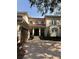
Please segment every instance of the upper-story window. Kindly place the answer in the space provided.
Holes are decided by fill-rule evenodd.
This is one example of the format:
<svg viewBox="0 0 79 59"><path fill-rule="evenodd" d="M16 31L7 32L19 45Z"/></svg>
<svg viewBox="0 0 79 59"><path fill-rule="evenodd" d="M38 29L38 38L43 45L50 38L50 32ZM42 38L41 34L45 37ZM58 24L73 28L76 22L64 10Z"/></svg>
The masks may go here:
<svg viewBox="0 0 79 59"><path fill-rule="evenodd" d="M32 20L31 22L30 20L30 24L33 24Z"/></svg>
<svg viewBox="0 0 79 59"><path fill-rule="evenodd" d="M39 21L35 21L35 24L39 24Z"/></svg>
<svg viewBox="0 0 79 59"><path fill-rule="evenodd" d="M17 16L18 18L22 18L22 16Z"/></svg>
<svg viewBox="0 0 79 59"><path fill-rule="evenodd" d="M57 32L58 31L57 28L52 28L52 32Z"/></svg>
<svg viewBox="0 0 79 59"><path fill-rule="evenodd" d="M45 22L43 21L40 23L45 24Z"/></svg>

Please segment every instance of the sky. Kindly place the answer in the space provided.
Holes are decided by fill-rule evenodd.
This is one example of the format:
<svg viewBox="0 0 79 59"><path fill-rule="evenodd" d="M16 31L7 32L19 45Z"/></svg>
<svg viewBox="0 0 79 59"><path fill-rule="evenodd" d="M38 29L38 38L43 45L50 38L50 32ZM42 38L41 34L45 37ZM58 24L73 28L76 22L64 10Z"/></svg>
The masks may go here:
<svg viewBox="0 0 79 59"><path fill-rule="evenodd" d="M40 15L42 14L37 12L37 8L35 7L30 8L30 4L28 0L17 0L17 12L27 12L29 16L36 17L44 17Z"/></svg>
<svg viewBox="0 0 79 59"><path fill-rule="evenodd" d="M37 12L38 11L36 7L32 7L32 8L30 8L30 2L28 0L17 0L17 12L27 12L29 16L31 16L31 17L35 17L35 18L44 18L44 16L41 16L42 14ZM58 15L58 14L55 14L57 12L58 12L57 9L54 10L54 13L51 14L49 12L46 15ZM60 7L62 6L59 4ZM61 12L60 13L61 13ZM59 14L60 15L60 14Z"/></svg>

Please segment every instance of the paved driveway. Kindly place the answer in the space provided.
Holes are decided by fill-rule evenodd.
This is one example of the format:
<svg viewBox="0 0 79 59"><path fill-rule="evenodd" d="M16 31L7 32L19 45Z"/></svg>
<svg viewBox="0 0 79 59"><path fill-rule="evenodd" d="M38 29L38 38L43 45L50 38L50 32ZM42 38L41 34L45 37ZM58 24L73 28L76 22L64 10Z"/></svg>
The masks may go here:
<svg viewBox="0 0 79 59"><path fill-rule="evenodd" d="M29 40L24 46L24 48L26 52L26 53L23 58L24 59L61 59L61 50L60 52L61 48L61 43L58 41L51 41L45 40L41 40L37 37L33 37L35 38L33 40Z"/></svg>

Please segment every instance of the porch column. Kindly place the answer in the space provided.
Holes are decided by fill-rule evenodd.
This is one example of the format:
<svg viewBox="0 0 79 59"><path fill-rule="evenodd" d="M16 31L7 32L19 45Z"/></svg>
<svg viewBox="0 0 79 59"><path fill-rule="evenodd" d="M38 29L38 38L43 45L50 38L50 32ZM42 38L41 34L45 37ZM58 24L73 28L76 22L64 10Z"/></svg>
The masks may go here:
<svg viewBox="0 0 79 59"><path fill-rule="evenodd" d="M47 37L48 29L47 31L47 27L44 31L44 36Z"/></svg>
<svg viewBox="0 0 79 59"><path fill-rule="evenodd" d="M30 31L28 29L28 35L27 40L29 40L30 36Z"/></svg>
<svg viewBox="0 0 79 59"><path fill-rule="evenodd" d="M41 28L39 28L39 36L41 36Z"/></svg>
<svg viewBox="0 0 79 59"><path fill-rule="evenodd" d="M34 35L34 27L32 30L32 35Z"/></svg>

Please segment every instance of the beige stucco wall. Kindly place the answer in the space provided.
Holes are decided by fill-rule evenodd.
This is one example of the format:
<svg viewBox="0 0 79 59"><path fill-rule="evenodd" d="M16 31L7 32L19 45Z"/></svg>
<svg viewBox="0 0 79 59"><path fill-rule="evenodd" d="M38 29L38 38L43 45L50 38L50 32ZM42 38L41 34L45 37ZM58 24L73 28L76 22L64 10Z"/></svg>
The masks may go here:
<svg viewBox="0 0 79 59"><path fill-rule="evenodd" d="M51 20L52 22L51 18L46 18L46 27L47 27L51 25Z"/></svg>
<svg viewBox="0 0 79 59"><path fill-rule="evenodd" d="M28 17L28 15L24 14L20 15L23 16L23 18L22 16L23 20L25 20L27 24L32 26L33 27L36 23L37 25L36 21L37 22L40 24L41 21L45 22L46 26L44 33L45 31L44 35L45 34L46 37L49 32L51 36L56 36L57 34L56 32L52 32L52 31L50 27L57 27L58 31L59 31L58 33L60 33L60 28L59 30L58 27L61 26L61 20L60 22L61 17L57 17L51 16L43 18L36 18ZM55 25L56 26L52 25L52 20L56 20L57 24ZM17 31L19 31L19 29L20 25L17 26ZM33 24L30 24L30 22L31 20ZM28 34L30 33L29 31ZM58 35L59 35L60 34L58 34ZM28 37L29 39L29 36Z"/></svg>

